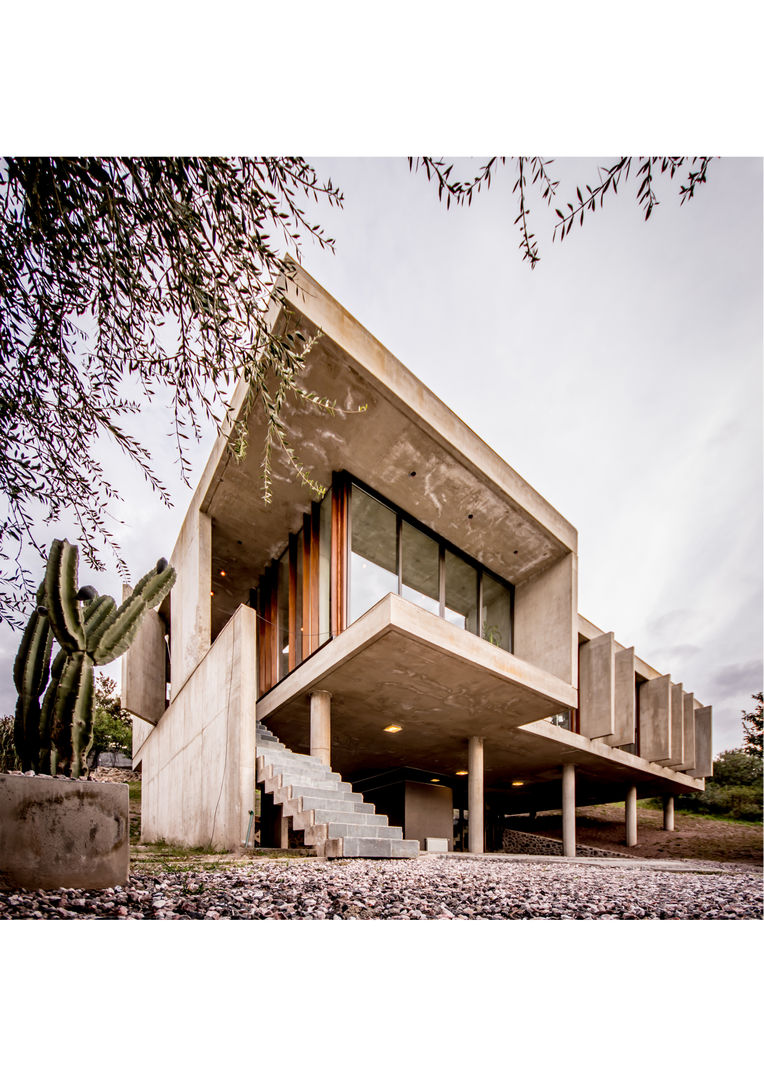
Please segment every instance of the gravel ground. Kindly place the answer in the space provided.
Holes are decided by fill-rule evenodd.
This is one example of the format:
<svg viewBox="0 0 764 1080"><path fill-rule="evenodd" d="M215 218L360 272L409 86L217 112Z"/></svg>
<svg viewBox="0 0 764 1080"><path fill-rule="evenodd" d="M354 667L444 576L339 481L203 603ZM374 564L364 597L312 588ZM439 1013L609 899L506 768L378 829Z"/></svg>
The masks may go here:
<svg viewBox="0 0 764 1080"><path fill-rule="evenodd" d="M480 859L423 859L408 861L378 861L264 860L231 869L176 872L133 872L127 886L103 891L66 890L0 893L0 919L605 919L762 919L762 875L744 869L709 873L683 872L630 867L512 861L499 858Z"/></svg>

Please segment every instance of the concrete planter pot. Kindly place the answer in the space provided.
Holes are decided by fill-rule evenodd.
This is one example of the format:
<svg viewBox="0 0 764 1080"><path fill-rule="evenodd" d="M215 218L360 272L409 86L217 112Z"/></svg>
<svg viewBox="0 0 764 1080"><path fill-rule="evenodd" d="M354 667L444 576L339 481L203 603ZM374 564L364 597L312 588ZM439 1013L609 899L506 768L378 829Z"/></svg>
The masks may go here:
<svg viewBox="0 0 764 1080"><path fill-rule="evenodd" d="M129 871L129 791L126 784L106 783L0 773L0 888L52 889L63 888L101 889L126 883Z"/></svg>

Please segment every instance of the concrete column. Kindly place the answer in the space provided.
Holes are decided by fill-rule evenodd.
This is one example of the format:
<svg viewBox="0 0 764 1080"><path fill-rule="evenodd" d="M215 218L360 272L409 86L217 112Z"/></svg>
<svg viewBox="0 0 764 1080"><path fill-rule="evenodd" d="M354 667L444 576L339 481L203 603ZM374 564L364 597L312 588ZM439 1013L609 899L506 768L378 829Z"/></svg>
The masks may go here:
<svg viewBox="0 0 764 1080"><path fill-rule="evenodd" d="M666 831L674 831L674 795L668 795L663 797L663 829Z"/></svg>
<svg viewBox="0 0 764 1080"><path fill-rule="evenodd" d="M627 789L625 807L626 847L633 847L637 845L637 787L633 785Z"/></svg>
<svg viewBox="0 0 764 1080"><path fill-rule="evenodd" d="M310 698L310 755L316 757L327 766L331 766L331 692L318 690L311 693Z"/></svg>
<svg viewBox="0 0 764 1080"><path fill-rule="evenodd" d="M575 765L567 762L563 765L562 778L562 815L563 853L564 857L574 857L576 853L575 794Z"/></svg>
<svg viewBox="0 0 764 1080"><path fill-rule="evenodd" d="M484 767L483 737L474 736L469 738L468 753L468 822L469 852L474 853L482 853L484 849Z"/></svg>

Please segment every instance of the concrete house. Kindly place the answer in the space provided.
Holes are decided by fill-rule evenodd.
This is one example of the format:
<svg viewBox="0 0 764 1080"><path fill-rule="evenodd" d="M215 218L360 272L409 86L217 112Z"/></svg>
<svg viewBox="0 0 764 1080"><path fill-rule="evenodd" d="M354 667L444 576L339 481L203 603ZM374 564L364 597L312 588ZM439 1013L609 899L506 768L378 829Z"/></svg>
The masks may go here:
<svg viewBox="0 0 764 1080"><path fill-rule="evenodd" d="M274 455L271 503L263 503L261 475L262 420L256 409L248 422L249 455L238 461L219 437L189 507L171 559L179 574L175 588L123 660L123 705L135 715L133 757L142 772L143 836L233 849L255 834L265 846L286 846L292 838L329 856L406 857L424 850L500 850L505 815L562 806L565 853L575 853L575 806L626 800L626 844L636 844L636 797L663 795L666 827L673 828L673 795L701 790L711 771L711 711L670 675L655 670L609 630L595 627L577 612L577 531L306 273L299 267L288 288L289 310L273 305L274 328L322 333L308 355L303 384L341 407L335 417L305 402L289 412L289 439L326 494L319 499L282 456ZM246 386L233 395L232 420L245 416Z"/></svg>

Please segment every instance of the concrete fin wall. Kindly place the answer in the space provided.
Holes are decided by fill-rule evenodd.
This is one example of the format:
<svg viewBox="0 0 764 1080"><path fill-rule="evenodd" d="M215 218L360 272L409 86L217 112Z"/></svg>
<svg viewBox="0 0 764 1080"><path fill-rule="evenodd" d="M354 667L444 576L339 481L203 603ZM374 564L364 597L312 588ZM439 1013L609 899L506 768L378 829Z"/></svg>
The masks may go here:
<svg viewBox="0 0 764 1080"><path fill-rule="evenodd" d="M694 695L690 693L683 693L683 737L684 755L682 764L678 767L682 770L690 770L695 768L695 708Z"/></svg>
<svg viewBox="0 0 764 1080"><path fill-rule="evenodd" d="M689 775L701 778L711 777L713 773L712 740L712 710L711 706L695 709L694 717L695 721L695 768L688 771Z"/></svg>
<svg viewBox="0 0 764 1080"><path fill-rule="evenodd" d="M580 733L589 738L596 738L615 735L615 646L613 633L608 633L584 643L579 648L579 701Z"/></svg>
<svg viewBox="0 0 764 1080"><path fill-rule="evenodd" d="M639 687L638 697L639 705L639 736L640 756L651 762L662 762L671 759L671 684L669 674L643 682Z"/></svg>
<svg viewBox="0 0 764 1080"><path fill-rule="evenodd" d="M671 683L671 758L665 763L672 767L680 767L684 757L684 695L682 683L676 684Z"/></svg>
<svg viewBox="0 0 764 1080"><path fill-rule="evenodd" d="M636 695L635 672L635 656L634 647L620 650L615 652L615 696L614 734L604 740L607 744L615 747L631 745L636 741Z"/></svg>
<svg viewBox="0 0 764 1080"><path fill-rule="evenodd" d="M254 610L240 606L137 753L142 767L142 838L148 841L164 840L184 845L230 850L243 843L255 797L256 617Z"/></svg>
<svg viewBox="0 0 764 1080"><path fill-rule="evenodd" d="M151 610L146 613L131 647L123 654L121 669L121 699L123 707L134 715L152 724L156 723L164 713L166 701L166 647L164 624L157 611Z"/></svg>
<svg viewBox="0 0 764 1080"><path fill-rule="evenodd" d="M513 651L516 656L554 675L572 685L576 685L577 655L577 557L571 552L559 560L547 570L526 581L516 585L514 609L514 636Z"/></svg>
<svg viewBox="0 0 764 1080"><path fill-rule="evenodd" d="M189 511L181 530L171 561L177 572L177 580L171 595L171 671L172 699L176 696L182 686L209 649L211 638L211 556L212 550L211 519L206 513Z"/></svg>

